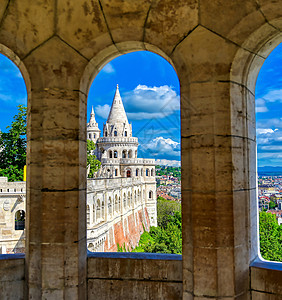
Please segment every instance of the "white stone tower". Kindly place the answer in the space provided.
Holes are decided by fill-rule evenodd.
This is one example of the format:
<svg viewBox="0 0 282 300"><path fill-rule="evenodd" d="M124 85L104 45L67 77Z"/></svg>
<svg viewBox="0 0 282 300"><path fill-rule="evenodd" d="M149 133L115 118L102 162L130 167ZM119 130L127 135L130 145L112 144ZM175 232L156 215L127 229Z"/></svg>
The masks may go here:
<svg viewBox="0 0 282 300"><path fill-rule="evenodd" d="M100 137L100 131L95 120L94 112L92 107L91 117L87 127L87 138L93 140L96 144L95 154L101 162L101 166L95 178L100 180L104 178L106 180L111 179L128 178L124 180L131 182L132 186L136 184L142 186L140 198L142 197L148 211L151 226L157 226L156 196L155 159L148 159L138 158L138 138L132 136L132 127L129 123L126 114L119 91L118 84L116 90L109 115L107 120L103 127L103 137Z"/></svg>
<svg viewBox="0 0 282 300"><path fill-rule="evenodd" d="M95 115L94 110L92 105L92 111L91 111L89 123L87 125L87 139L92 141L96 144L97 141L100 136L101 131L98 127L98 124L95 119Z"/></svg>

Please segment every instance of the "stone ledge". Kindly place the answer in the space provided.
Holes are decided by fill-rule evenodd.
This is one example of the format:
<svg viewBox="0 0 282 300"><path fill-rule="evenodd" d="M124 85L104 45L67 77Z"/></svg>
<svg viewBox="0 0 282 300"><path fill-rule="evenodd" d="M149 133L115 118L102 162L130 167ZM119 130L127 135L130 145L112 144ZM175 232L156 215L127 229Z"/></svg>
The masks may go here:
<svg viewBox="0 0 282 300"><path fill-rule="evenodd" d="M277 262L265 261L259 258L257 258L250 266L251 288L252 294L257 293L261 293L270 295L273 294L278 299L282 298L282 263Z"/></svg>
<svg viewBox="0 0 282 300"><path fill-rule="evenodd" d="M169 254L153 253L149 253L125 252L92 252L88 251L88 255L87 253L88 258L121 258L132 259L151 260L151 259L158 260L175 260L182 261L182 255L174 254Z"/></svg>

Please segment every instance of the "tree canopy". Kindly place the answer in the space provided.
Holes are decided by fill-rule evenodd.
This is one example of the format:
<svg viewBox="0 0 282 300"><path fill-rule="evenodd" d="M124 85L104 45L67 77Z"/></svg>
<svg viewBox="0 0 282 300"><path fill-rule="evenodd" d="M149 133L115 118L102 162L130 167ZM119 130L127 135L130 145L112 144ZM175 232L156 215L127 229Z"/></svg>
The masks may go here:
<svg viewBox="0 0 282 300"><path fill-rule="evenodd" d="M26 163L26 108L22 105L18 105L18 114L14 116L11 126L7 126L8 132L0 132L0 176L8 177L8 181L18 181L23 180L23 173L24 167Z"/></svg>
<svg viewBox="0 0 282 300"><path fill-rule="evenodd" d="M93 178L95 173L96 172L97 172L101 165L101 163L96 157L93 153L96 147L94 142L89 140L87 140L87 167L91 168L90 169L88 174L88 178Z"/></svg>
<svg viewBox="0 0 282 300"><path fill-rule="evenodd" d="M267 260L276 261L282 261L282 226L278 224L275 215L270 213L264 212L259 212L259 222L260 244L260 251L263 258Z"/></svg>

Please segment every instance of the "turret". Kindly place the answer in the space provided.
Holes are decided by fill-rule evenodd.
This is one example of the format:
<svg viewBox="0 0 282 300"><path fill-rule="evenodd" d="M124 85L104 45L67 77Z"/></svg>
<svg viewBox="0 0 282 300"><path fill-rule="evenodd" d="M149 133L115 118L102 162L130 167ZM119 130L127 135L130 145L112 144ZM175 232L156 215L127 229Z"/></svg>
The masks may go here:
<svg viewBox="0 0 282 300"><path fill-rule="evenodd" d="M103 136L106 137L132 137L132 128L128 121L122 101L119 91L119 89L118 85L117 85L115 94L109 115L106 124L104 125L103 132Z"/></svg>
<svg viewBox="0 0 282 300"><path fill-rule="evenodd" d="M87 125L87 139L93 141L95 144L97 141L97 140L100 136L101 131L100 130L98 127L98 124L95 119L95 115L94 110L92 105L92 111L91 111L89 123Z"/></svg>

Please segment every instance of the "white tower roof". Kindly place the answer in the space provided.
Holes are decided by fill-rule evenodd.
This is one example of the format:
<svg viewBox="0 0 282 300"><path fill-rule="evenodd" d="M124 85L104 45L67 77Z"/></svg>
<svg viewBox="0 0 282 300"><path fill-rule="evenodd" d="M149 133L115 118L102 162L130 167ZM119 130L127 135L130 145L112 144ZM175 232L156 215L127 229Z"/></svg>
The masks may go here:
<svg viewBox="0 0 282 300"><path fill-rule="evenodd" d="M108 124L114 124L123 123L128 124L128 120L125 111L120 94L118 84L116 90L115 94L111 108L107 121Z"/></svg>
<svg viewBox="0 0 282 300"><path fill-rule="evenodd" d="M87 125L88 129L95 129L100 131L98 127L98 124L95 119L95 115L94 110L92 105L92 111L91 111L89 123Z"/></svg>

